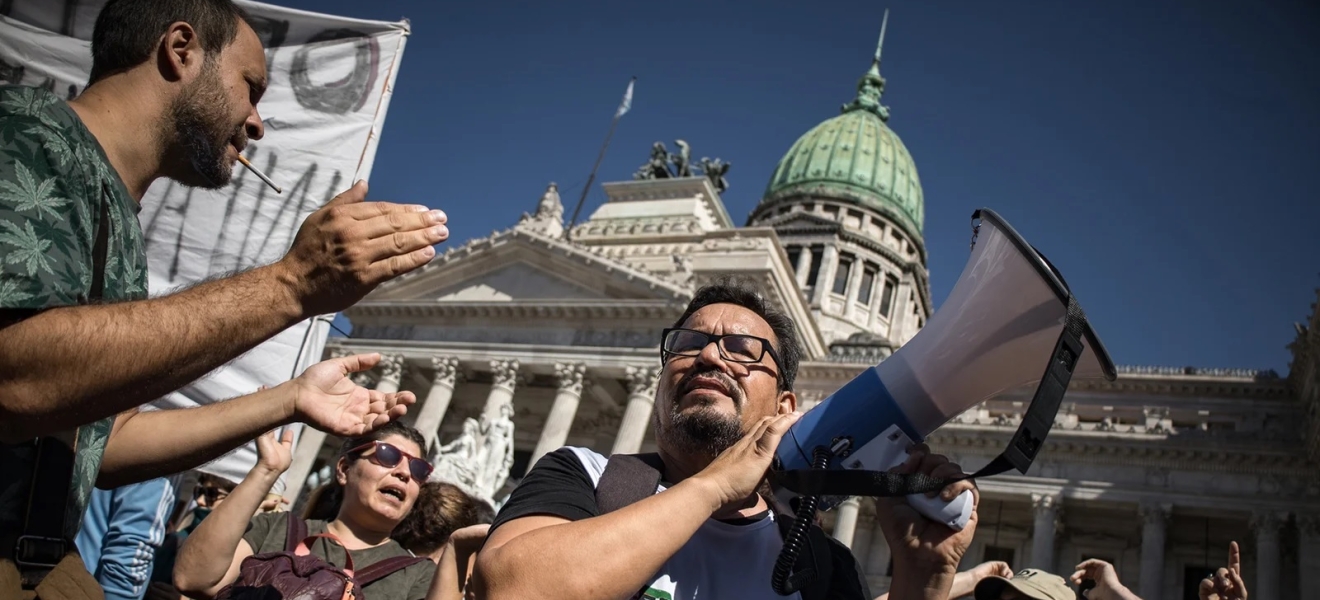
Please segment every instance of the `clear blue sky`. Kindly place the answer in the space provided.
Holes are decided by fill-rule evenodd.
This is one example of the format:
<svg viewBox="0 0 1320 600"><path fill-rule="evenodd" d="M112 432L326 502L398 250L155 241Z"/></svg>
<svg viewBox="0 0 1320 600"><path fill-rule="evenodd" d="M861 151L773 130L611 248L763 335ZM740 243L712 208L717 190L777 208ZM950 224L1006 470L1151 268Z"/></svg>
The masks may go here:
<svg viewBox="0 0 1320 600"><path fill-rule="evenodd" d="M1304 0L1238 2L1185 0L1162 2L918 2L892 1L884 64L892 126L913 153L925 191L928 262L937 305L946 296L966 260L970 213L989 206L1007 218L1064 273L1118 363L1270 368L1286 373L1294 324L1308 317L1320 275L1320 39L1320 6ZM885 3L853 1L618 2L437 2L414 0L273 0L277 4L362 18L411 21L412 30L372 177L371 197L428 204L448 211L453 244L511 226L523 211L531 211L548 181L557 181L571 211L630 75L639 76L632 112L623 118L600 172L601 181L626 179L645 159L651 142L687 139L695 156L718 156L732 163L725 203L737 222L746 220L777 161L799 135L837 112L870 62ZM591 192L584 216L604 200L598 184Z"/></svg>

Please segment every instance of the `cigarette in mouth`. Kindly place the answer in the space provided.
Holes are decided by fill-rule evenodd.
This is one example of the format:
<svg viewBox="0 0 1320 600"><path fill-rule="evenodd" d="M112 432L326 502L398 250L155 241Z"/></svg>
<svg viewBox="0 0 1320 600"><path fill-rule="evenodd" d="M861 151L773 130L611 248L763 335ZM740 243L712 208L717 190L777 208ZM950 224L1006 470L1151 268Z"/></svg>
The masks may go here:
<svg viewBox="0 0 1320 600"><path fill-rule="evenodd" d="M269 186L278 194L282 194L282 188L275 183L266 175L247 160L248 159L240 154L238 157L238 161Z"/></svg>

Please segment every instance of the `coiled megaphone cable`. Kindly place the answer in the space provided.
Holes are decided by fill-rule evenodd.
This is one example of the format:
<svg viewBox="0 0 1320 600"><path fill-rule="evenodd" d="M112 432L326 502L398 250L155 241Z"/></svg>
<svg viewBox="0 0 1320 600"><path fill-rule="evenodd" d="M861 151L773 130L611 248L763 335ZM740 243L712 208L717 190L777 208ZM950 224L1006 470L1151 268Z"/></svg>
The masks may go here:
<svg viewBox="0 0 1320 600"><path fill-rule="evenodd" d="M815 519L819 496L800 496L794 522L784 538L783 546L775 565L772 575L772 590L783 596L788 596L813 583L818 576L814 567L805 569L793 577L793 568L803 547L807 542L809 530ZM815 449L811 469L825 469L833 453L822 446Z"/></svg>

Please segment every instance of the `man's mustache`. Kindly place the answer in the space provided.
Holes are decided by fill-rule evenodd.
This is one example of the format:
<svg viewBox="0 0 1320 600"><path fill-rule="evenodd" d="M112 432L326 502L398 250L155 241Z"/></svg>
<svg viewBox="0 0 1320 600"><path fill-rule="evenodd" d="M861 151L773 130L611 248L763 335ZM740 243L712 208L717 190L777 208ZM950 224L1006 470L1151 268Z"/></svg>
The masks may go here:
<svg viewBox="0 0 1320 600"><path fill-rule="evenodd" d="M705 378L717 380L726 388L736 407L741 407L744 400L742 392L733 378L717 368L710 368L702 370L694 370L683 377L675 388L674 400L676 400L691 389L692 382L699 378Z"/></svg>

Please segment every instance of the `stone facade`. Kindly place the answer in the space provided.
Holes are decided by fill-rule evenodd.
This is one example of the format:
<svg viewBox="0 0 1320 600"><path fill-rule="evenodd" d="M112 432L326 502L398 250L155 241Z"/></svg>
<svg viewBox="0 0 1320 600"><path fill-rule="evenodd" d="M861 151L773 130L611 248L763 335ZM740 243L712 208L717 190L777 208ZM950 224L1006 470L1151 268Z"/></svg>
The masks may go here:
<svg viewBox="0 0 1320 600"><path fill-rule="evenodd" d="M797 380L802 406L808 409L883 355L865 342L847 343L858 331L886 341L891 323L866 321L872 328L821 326L821 295L809 297L780 237L770 228L733 228L707 181L698 179L606 184L611 200L577 230L572 242L519 226L451 249L419 272L387 285L347 312L355 327L353 339L332 338L328 353L379 351L390 357L367 378L368 386L413 390L421 400L408 418L435 444L460 436L462 424L509 397L514 407L515 464L505 494L536 456L565 444L590 447L604 453L645 451L654 448L649 427L658 362L658 333L679 315L695 287L723 273L743 274L799 322L806 355ZM979 532L966 560L968 566L990 558L1008 558L1015 567L1036 566L1062 572L1091 556L1113 560L1124 580L1148 598L1182 598L1191 578L1222 562L1230 539L1243 544L1248 584L1258 597L1316 598L1298 579L1303 568L1320 568L1320 471L1315 464L1318 342L1314 314L1293 347L1295 358L1290 379L1253 371L1123 367L1116 382L1074 381L1045 449L1029 473L983 479ZM971 471L1001 451L1030 399L1025 392L997 397L960 415L933 436L930 443ZM874 506L864 500L846 504L825 518L837 536L849 542L877 592L888 585L888 550L873 520ZM294 482L326 467L337 444L308 435L318 453L299 447ZM848 301L857 304L858 282L851 278ZM907 289L922 288L914 273Z"/></svg>
<svg viewBox="0 0 1320 600"><path fill-rule="evenodd" d="M709 178L680 177L605 183L608 200L586 221L566 231L558 190L552 185L512 228L450 248L426 267L385 285L345 313L354 325L353 338L332 338L326 353L383 352L390 358L360 381L383 390L413 390L421 400L406 419L421 429L432 449L459 438L466 423L512 408L514 460L508 481L494 496L506 495L537 457L562 445L586 446L606 454L649 451L660 331L679 316L697 287L722 275L740 275L797 322L804 353L797 384L800 410L809 408L917 335L933 312L920 228L925 207L914 162L888 125L878 53L844 112L807 133L786 155L745 227L736 227ZM1074 380L1045 447L1029 472L982 479L978 530L964 567L995 558L1067 575L1088 556L1112 561L1124 581L1147 600L1193 598L1198 580L1225 561L1230 539L1243 546L1245 578L1254 598L1320 600L1320 587L1302 583L1300 573L1320 571L1320 319L1314 307L1309 322L1299 326L1289 378L1269 372L1148 367L1121 368L1116 382ZM1014 391L991 399L957 416L929 439L932 446L972 472L1000 453L1016 429L1031 395ZM890 557L870 500L853 499L824 516L826 526L853 550L877 594L889 586ZM325 479L337 443L308 431L296 452L288 489L295 496Z"/></svg>

